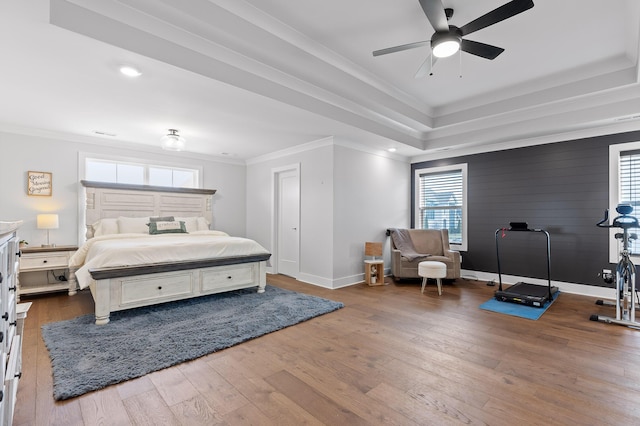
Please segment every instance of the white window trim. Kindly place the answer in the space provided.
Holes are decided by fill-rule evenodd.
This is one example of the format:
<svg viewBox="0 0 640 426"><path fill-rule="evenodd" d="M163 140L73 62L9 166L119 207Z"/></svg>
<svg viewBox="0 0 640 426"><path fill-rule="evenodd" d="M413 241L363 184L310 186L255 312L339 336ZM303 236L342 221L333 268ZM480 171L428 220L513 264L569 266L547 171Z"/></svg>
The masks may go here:
<svg viewBox="0 0 640 426"><path fill-rule="evenodd" d="M609 216L610 220L617 216L616 208L620 201L620 188L619 184L620 156L622 152L629 151L640 150L640 142L632 142L630 143L615 144L609 146ZM621 231L617 228L609 228L609 263L617 263L620 257L619 255L621 248L619 242L615 238L615 233ZM640 260L640 255L632 255L631 257L636 261ZM640 215L640 212L634 212L635 215Z"/></svg>
<svg viewBox="0 0 640 426"><path fill-rule="evenodd" d="M419 225L420 210L419 201L420 179L421 174L430 173L437 173L457 170L461 170L462 174L462 195L463 199L462 208L462 240L461 244L450 244L451 249L459 251L467 251L468 247L468 225L467 202L467 188L468 166L467 162L453 165L429 168L415 169L414 174L414 219L413 228L417 228Z"/></svg>
<svg viewBox="0 0 640 426"><path fill-rule="evenodd" d="M89 159L104 160L125 163L143 164L147 166L157 166L189 169L198 171L198 188L202 189L204 180L203 171L203 167L200 165L187 164L173 161L169 162L165 161L159 161L155 160L151 161L140 158L120 156L114 155L93 153L83 152L79 152L78 171L78 175L81 179L85 179L86 173L86 160Z"/></svg>

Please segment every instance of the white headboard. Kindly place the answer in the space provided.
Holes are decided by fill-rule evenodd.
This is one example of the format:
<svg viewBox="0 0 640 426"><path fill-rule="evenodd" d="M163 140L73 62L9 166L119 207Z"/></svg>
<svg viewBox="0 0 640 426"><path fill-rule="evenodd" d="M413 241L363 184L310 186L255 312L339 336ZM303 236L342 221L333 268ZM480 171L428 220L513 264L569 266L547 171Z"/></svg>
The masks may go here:
<svg viewBox="0 0 640 426"><path fill-rule="evenodd" d="M205 217L209 223L213 223L212 204L212 197L217 190L189 188L179 188L143 185L120 184L88 181L82 179L81 183L84 188L84 227L83 234L90 238L91 231L90 225L103 218L159 216L178 216L182 217L199 216Z"/></svg>

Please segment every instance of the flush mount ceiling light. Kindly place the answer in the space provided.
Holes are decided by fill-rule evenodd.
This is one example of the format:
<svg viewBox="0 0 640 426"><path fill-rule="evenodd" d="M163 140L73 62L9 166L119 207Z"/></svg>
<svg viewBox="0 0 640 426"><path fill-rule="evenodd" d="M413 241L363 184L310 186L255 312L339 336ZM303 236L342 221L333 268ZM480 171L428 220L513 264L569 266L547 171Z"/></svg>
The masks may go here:
<svg viewBox="0 0 640 426"><path fill-rule="evenodd" d="M162 149L172 151L180 151L184 150L186 144L186 140L178 134L178 130L174 129L168 129L169 133L161 138L162 145Z"/></svg>
<svg viewBox="0 0 640 426"><path fill-rule="evenodd" d="M137 68L130 66L125 65L120 67L119 70L123 75L130 77L137 77L141 75L142 74Z"/></svg>

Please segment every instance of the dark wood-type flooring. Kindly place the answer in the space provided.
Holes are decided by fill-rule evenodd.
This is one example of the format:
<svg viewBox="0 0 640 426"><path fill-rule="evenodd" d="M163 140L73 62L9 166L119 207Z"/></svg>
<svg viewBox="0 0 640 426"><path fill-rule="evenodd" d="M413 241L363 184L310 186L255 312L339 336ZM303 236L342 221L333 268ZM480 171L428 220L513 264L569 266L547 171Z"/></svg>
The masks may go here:
<svg viewBox="0 0 640 426"><path fill-rule="evenodd" d="M93 302L87 290L71 298L63 293L24 299L34 301L25 323L22 376L14 421L15 425L334 425L433 425L466 424L510 425L640 425L640 331L589 321L590 313L612 314L613 308L595 306L592 298L564 293L537 322L479 310L478 306L491 297L495 288L478 281L460 280L445 286L441 297L432 283L422 295L419 282L394 284L388 277L386 286L371 287L361 284L338 290L327 290L280 276L268 276L269 284L344 302L343 309L201 358L59 403L53 400L50 359L40 334L40 325L92 312Z"/></svg>

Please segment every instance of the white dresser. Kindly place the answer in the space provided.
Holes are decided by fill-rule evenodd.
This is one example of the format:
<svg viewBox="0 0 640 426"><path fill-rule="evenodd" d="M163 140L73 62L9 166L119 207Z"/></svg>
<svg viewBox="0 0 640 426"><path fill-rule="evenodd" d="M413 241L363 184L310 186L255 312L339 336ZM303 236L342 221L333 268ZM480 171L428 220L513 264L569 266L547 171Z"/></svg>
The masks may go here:
<svg viewBox="0 0 640 426"><path fill-rule="evenodd" d="M19 250L17 231L22 221L16 222L0 222L0 368L0 372L3 379L0 389L0 419L2 425L11 425L12 423L18 385L21 375L22 324L29 306L22 305L20 311L20 322L17 307L17 277L19 266L18 256Z"/></svg>

